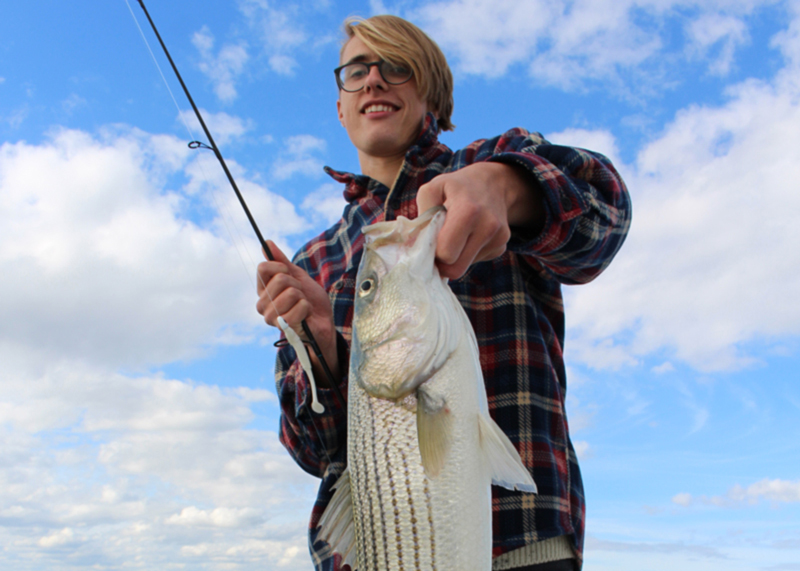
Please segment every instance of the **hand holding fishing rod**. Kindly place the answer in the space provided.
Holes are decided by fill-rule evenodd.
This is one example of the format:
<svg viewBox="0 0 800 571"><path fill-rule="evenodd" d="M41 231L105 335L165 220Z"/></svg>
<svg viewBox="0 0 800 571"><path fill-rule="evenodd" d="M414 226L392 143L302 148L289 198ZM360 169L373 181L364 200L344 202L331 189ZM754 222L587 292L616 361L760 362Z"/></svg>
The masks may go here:
<svg viewBox="0 0 800 571"><path fill-rule="evenodd" d="M335 378L339 378L339 365L336 342L336 331L333 319L333 312L329 297L325 289L301 268L292 263L289 259L271 240L269 244L274 257L271 261L262 262L258 267L258 288L259 300L255 308L271 326L279 327L278 318L282 316L288 323L310 322L317 334L321 351ZM320 380L320 386L330 387L328 380L323 374L322 364L314 361L316 356L312 354L312 363L316 377Z"/></svg>
<svg viewBox="0 0 800 571"><path fill-rule="evenodd" d="M188 89L154 23L142 0L138 0L181 86L208 140L209 144L196 141L189 143L190 148L206 148L212 150L220 163L251 225L267 258L271 262L275 261L272 251L262 235L228 167ZM334 394L344 408L345 402L336 382L336 378L329 367L322 350L317 343L305 319L309 315L307 311L300 321L307 342L312 348L316 361L324 374L319 377L327 379L327 385L334 389ZM258 287L259 295L267 289L263 286L267 281L261 281ZM333 357L336 358L335 331L333 337ZM274 307L270 310L275 313L275 320L282 316ZM330 342L326 344L327 353L331 355ZM326 331L325 339L331 339L330 333ZM319 321L323 324L327 321L323 318ZM319 407L312 407L319 413ZM279 326L279 322L270 324ZM316 302L314 306L320 305ZM286 332L288 338L290 333Z"/></svg>

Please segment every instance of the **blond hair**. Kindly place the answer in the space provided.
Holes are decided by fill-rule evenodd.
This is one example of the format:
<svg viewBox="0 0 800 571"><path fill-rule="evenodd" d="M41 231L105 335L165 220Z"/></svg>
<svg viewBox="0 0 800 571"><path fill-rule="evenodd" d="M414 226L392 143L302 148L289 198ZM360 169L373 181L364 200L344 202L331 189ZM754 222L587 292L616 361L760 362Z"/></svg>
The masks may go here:
<svg viewBox="0 0 800 571"><path fill-rule="evenodd" d="M453 80L451 71L444 55L436 43L415 25L401 18L390 15L378 15L366 19L359 17L351 17L345 20L344 29L346 36L340 54L340 59L346 45L352 37L357 37L381 59L408 67L416 78L418 92L437 118L439 130L450 131L455 128L450 119L453 109Z"/></svg>

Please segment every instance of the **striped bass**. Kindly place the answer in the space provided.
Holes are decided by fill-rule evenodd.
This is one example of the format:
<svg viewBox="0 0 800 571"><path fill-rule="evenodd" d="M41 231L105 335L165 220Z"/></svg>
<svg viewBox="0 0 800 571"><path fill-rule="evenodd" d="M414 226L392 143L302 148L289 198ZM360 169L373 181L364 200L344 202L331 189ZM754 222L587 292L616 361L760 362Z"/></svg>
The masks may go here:
<svg viewBox="0 0 800 571"><path fill-rule="evenodd" d="M348 399L348 467L336 485L334 494L320 521L320 535L342 558L342 563L360 571L490 571L492 564L491 483L535 493L536 487L512 443L490 417L474 331L461 305L434 265L436 239L445 219L444 207L436 207L414 220L403 217L365 227L365 246L356 281Z"/></svg>

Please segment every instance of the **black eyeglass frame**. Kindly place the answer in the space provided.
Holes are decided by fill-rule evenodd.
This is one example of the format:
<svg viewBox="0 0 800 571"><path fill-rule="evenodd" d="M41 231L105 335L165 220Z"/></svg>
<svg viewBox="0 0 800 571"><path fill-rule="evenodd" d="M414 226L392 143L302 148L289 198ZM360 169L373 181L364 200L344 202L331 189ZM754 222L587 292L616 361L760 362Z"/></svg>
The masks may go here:
<svg viewBox="0 0 800 571"><path fill-rule="evenodd" d="M410 81L413 76L413 72L409 69L409 77L399 82L393 82L386 78L384 74L383 65L386 64L391 66L396 65L382 59L374 62L351 62L338 67L333 70L335 75L336 82L339 89L349 93L354 93L363 89L365 84L354 90L349 90L344 87L344 82L341 80L340 73L344 68L355 65L361 65L367 67L367 74L368 76L372 67L377 66L382 79L391 85L401 85Z"/></svg>

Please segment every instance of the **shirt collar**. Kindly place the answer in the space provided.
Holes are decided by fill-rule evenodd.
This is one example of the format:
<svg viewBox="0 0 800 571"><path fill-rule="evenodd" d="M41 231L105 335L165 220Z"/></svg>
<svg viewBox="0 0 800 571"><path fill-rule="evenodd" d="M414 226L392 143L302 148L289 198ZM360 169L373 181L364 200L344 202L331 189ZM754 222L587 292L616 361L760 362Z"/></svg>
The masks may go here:
<svg viewBox="0 0 800 571"><path fill-rule="evenodd" d="M337 171L325 165L324 171L336 181L347 185L344 191L344 196L347 201L352 201L372 190L380 184L366 175L358 175L344 171ZM428 112L425 117L422 129L418 138L409 148L406 153L406 159L411 155L424 155L426 151L438 145L438 122L432 113Z"/></svg>

